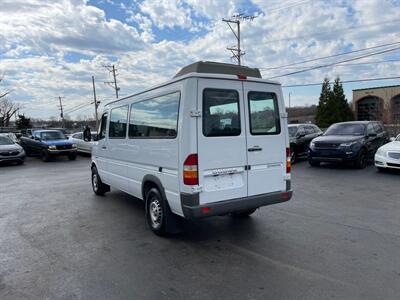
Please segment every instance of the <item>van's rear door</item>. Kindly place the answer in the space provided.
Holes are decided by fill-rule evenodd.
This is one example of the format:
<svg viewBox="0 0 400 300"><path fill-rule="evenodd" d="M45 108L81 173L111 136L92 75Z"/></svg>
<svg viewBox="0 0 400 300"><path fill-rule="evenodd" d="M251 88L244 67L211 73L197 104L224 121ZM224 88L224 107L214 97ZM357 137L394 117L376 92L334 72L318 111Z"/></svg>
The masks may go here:
<svg viewBox="0 0 400 300"><path fill-rule="evenodd" d="M281 118L281 113L285 112L280 85L243 81L243 85L246 121L247 153L249 169L248 172L248 196L287 190L285 177L286 173L286 119Z"/></svg>
<svg viewBox="0 0 400 300"><path fill-rule="evenodd" d="M244 114L243 87L240 81L216 79L206 79L200 78L198 81L198 97L197 106L202 116L197 120L198 140L198 160L199 184L202 188L200 195L200 204L238 198L247 196L247 171L244 169L247 164L246 125Z"/></svg>

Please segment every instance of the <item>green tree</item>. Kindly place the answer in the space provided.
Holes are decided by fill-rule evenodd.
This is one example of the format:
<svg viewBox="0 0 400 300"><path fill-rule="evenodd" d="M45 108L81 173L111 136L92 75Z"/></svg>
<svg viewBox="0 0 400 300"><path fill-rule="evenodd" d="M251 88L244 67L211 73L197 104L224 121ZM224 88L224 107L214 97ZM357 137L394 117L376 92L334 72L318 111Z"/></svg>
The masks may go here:
<svg viewBox="0 0 400 300"><path fill-rule="evenodd" d="M334 111L334 122L341 122L350 121L354 120L354 116L351 108L346 98L344 93L342 84L339 77L337 77L334 82L332 94L333 101L332 102L333 107Z"/></svg>
<svg viewBox="0 0 400 300"><path fill-rule="evenodd" d="M330 118L331 120L330 113L331 113L329 108L332 97L332 92L330 87L330 83L328 78L325 78L323 83L322 86L321 93L319 98L319 102L317 108L316 115L315 120L316 118L316 123L319 127L324 128L328 127L330 124Z"/></svg>
<svg viewBox="0 0 400 300"><path fill-rule="evenodd" d="M18 130L22 130L25 129L30 128L32 127L30 122L30 118L27 118L23 115L18 115L18 119L16 121L16 126Z"/></svg>

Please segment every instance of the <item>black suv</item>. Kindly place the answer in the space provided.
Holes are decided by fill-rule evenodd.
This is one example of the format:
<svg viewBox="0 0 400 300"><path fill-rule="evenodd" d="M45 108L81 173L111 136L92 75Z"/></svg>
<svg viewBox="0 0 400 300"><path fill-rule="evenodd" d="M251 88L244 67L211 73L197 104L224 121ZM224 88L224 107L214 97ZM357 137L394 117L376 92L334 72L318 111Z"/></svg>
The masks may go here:
<svg viewBox="0 0 400 300"><path fill-rule="evenodd" d="M307 156L310 142L315 138L319 136L323 133L319 127L313 124L288 124L289 131L290 143L291 159L293 164L299 157L303 156Z"/></svg>
<svg viewBox="0 0 400 300"><path fill-rule="evenodd" d="M312 140L310 144L309 157L309 162L311 166L318 166L322 162L352 162L358 168L366 168L368 158L374 155L378 148L389 141L389 136L382 123L374 121L355 121L349 122L337 123L330 126L323 135Z"/></svg>

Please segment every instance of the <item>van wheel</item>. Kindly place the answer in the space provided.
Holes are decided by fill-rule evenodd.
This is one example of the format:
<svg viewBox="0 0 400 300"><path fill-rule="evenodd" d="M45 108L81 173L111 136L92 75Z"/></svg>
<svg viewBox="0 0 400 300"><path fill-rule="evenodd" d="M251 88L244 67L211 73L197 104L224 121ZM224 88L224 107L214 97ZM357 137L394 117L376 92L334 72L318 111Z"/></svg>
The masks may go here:
<svg viewBox="0 0 400 300"><path fill-rule="evenodd" d="M158 189L152 188L147 192L146 197L146 218L149 225L152 231L157 235L163 236L167 234L166 225L166 220L168 216L167 214L170 213L167 209L165 202Z"/></svg>
<svg viewBox="0 0 400 300"><path fill-rule="evenodd" d="M68 159L71 160L76 160L77 156L77 153L72 153L68 155Z"/></svg>
<svg viewBox="0 0 400 300"><path fill-rule="evenodd" d="M95 194L101 196L103 196L106 192L110 191L110 187L102 182L99 175L96 167L92 167L92 174L91 178L92 184L92 188Z"/></svg>
<svg viewBox="0 0 400 300"><path fill-rule="evenodd" d="M249 216L255 212L257 210L255 209L251 209L247 210L238 212L235 212L231 214L233 217L240 218L244 218Z"/></svg>

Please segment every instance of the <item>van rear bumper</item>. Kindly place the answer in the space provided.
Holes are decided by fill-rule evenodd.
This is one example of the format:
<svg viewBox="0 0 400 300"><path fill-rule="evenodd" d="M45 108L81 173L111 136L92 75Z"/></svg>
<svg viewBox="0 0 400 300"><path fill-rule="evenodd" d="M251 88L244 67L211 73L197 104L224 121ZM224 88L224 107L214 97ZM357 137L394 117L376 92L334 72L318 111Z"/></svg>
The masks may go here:
<svg viewBox="0 0 400 300"><path fill-rule="evenodd" d="M276 192L234 199L199 205L199 194L189 194L181 193L181 199L183 214L186 219L194 219L207 217L221 215L253 209L263 206L284 202L285 202L291 199L293 192L294 191L290 190L288 191Z"/></svg>

